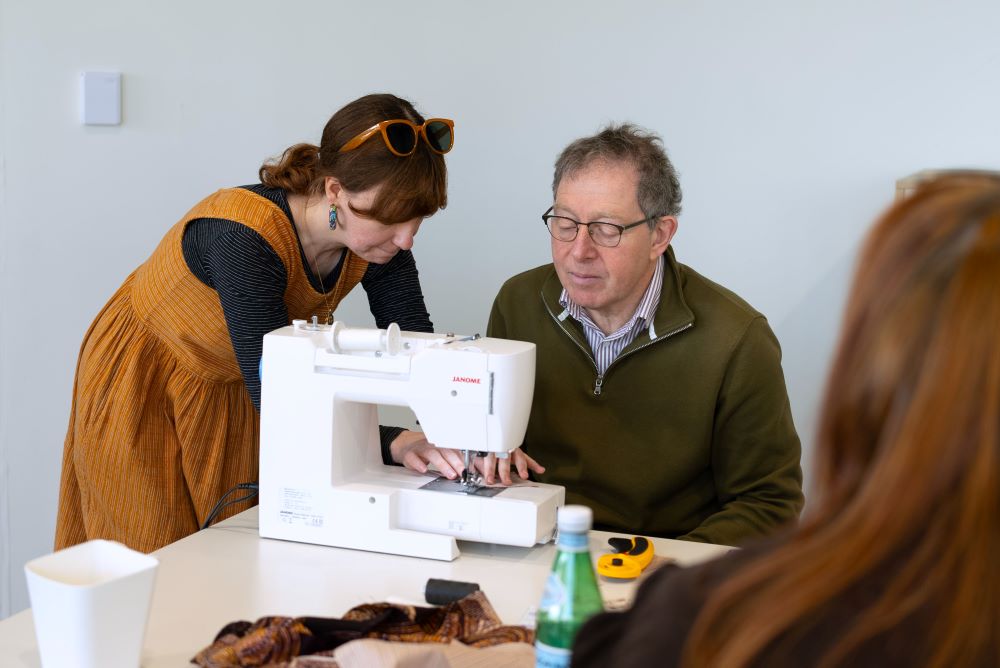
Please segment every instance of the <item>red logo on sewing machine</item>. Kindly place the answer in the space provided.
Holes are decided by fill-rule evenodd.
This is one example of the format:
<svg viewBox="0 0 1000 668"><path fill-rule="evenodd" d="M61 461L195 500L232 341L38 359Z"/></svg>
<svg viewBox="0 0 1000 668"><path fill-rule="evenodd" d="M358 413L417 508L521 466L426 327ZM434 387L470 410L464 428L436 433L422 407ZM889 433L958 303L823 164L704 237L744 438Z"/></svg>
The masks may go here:
<svg viewBox="0 0 1000 668"><path fill-rule="evenodd" d="M452 382L456 382L476 384L480 384L482 379L478 378L458 376L454 376Z"/></svg>

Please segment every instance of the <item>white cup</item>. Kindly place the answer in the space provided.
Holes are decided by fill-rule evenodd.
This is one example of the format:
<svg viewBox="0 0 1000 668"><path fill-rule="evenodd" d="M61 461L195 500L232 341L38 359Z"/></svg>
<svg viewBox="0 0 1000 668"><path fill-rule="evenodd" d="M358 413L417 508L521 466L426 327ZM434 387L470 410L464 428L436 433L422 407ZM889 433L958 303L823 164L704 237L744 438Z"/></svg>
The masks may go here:
<svg viewBox="0 0 1000 668"><path fill-rule="evenodd" d="M30 561L25 566L25 570L41 662L45 668L77 667L82 668L135 668L139 666L158 560L153 557L130 549L120 543L104 540L92 540Z"/></svg>

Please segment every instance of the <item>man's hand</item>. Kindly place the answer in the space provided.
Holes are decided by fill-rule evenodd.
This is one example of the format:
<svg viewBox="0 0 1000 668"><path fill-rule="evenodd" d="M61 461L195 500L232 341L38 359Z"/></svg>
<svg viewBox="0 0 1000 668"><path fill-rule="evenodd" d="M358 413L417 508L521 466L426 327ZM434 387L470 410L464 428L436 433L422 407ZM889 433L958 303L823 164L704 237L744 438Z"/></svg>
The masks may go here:
<svg viewBox="0 0 1000 668"><path fill-rule="evenodd" d="M465 468L462 451L435 447L427 441L422 432L404 431L389 445L393 461L419 473L427 473L429 465L433 465L441 474L449 479L456 479ZM521 478L527 480L530 472L543 473L546 469L517 447L505 460L491 453L484 457L476 457L474 466L483 476L487 485L495 484L498 477L501 484L508 485L512 484L511 469L515 469Z"/></svg>
<svg viewBox="0 0 1000 668"><path fill-rule="evenodd" d="M529 470L535 473L544 473L545 468L538 463L519 448L509 453L508 458L499 458L493 453L475 459L475 467L484 476L486 485L494 485L498 475L501 485L511 485L511 469L515 469L520 478L527 480L529 476Z"/></svg>

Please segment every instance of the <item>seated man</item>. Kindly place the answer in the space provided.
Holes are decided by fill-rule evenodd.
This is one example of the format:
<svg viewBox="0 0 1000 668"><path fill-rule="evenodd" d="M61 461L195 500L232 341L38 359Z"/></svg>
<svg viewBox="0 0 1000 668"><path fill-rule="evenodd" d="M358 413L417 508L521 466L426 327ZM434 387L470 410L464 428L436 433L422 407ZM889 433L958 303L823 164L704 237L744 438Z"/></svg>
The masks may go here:
<svg viewBox="0 0 1000 668"><path fill-rule="evenodd" d="M487 335L533 342L537 345L537 365L533 405L523 450L511 459L523 476L529 465L540 481L566 486L567 502L591 506L598 529L736 545L796 519L802 505L800 450L781 369L779 345L765 318L738 296L676 261L670 244L678 225L681 195L678 179L658 137L627 124L572 142L557 159L553 185L554 205L542 216L551 236L552 263L512 277L500 290L491 313Z"/></svg>

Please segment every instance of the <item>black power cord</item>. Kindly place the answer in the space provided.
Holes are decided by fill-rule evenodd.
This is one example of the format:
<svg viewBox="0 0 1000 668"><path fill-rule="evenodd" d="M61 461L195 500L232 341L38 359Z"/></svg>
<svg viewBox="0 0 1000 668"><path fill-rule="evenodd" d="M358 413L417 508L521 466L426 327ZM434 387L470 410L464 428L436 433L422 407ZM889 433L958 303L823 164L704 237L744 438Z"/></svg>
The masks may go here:
<svg viewBox="0 0 1000 668"><path fill-rule="evenodd" d="M258 482L248 482L246 483L240 483L226 492L215 505L202 525L200 529L205 529L209 527L214 519L222 510L231 505L255 498L258 494ZM249 490L249 494L227 501L226 499L240 490Z"/></svg>

